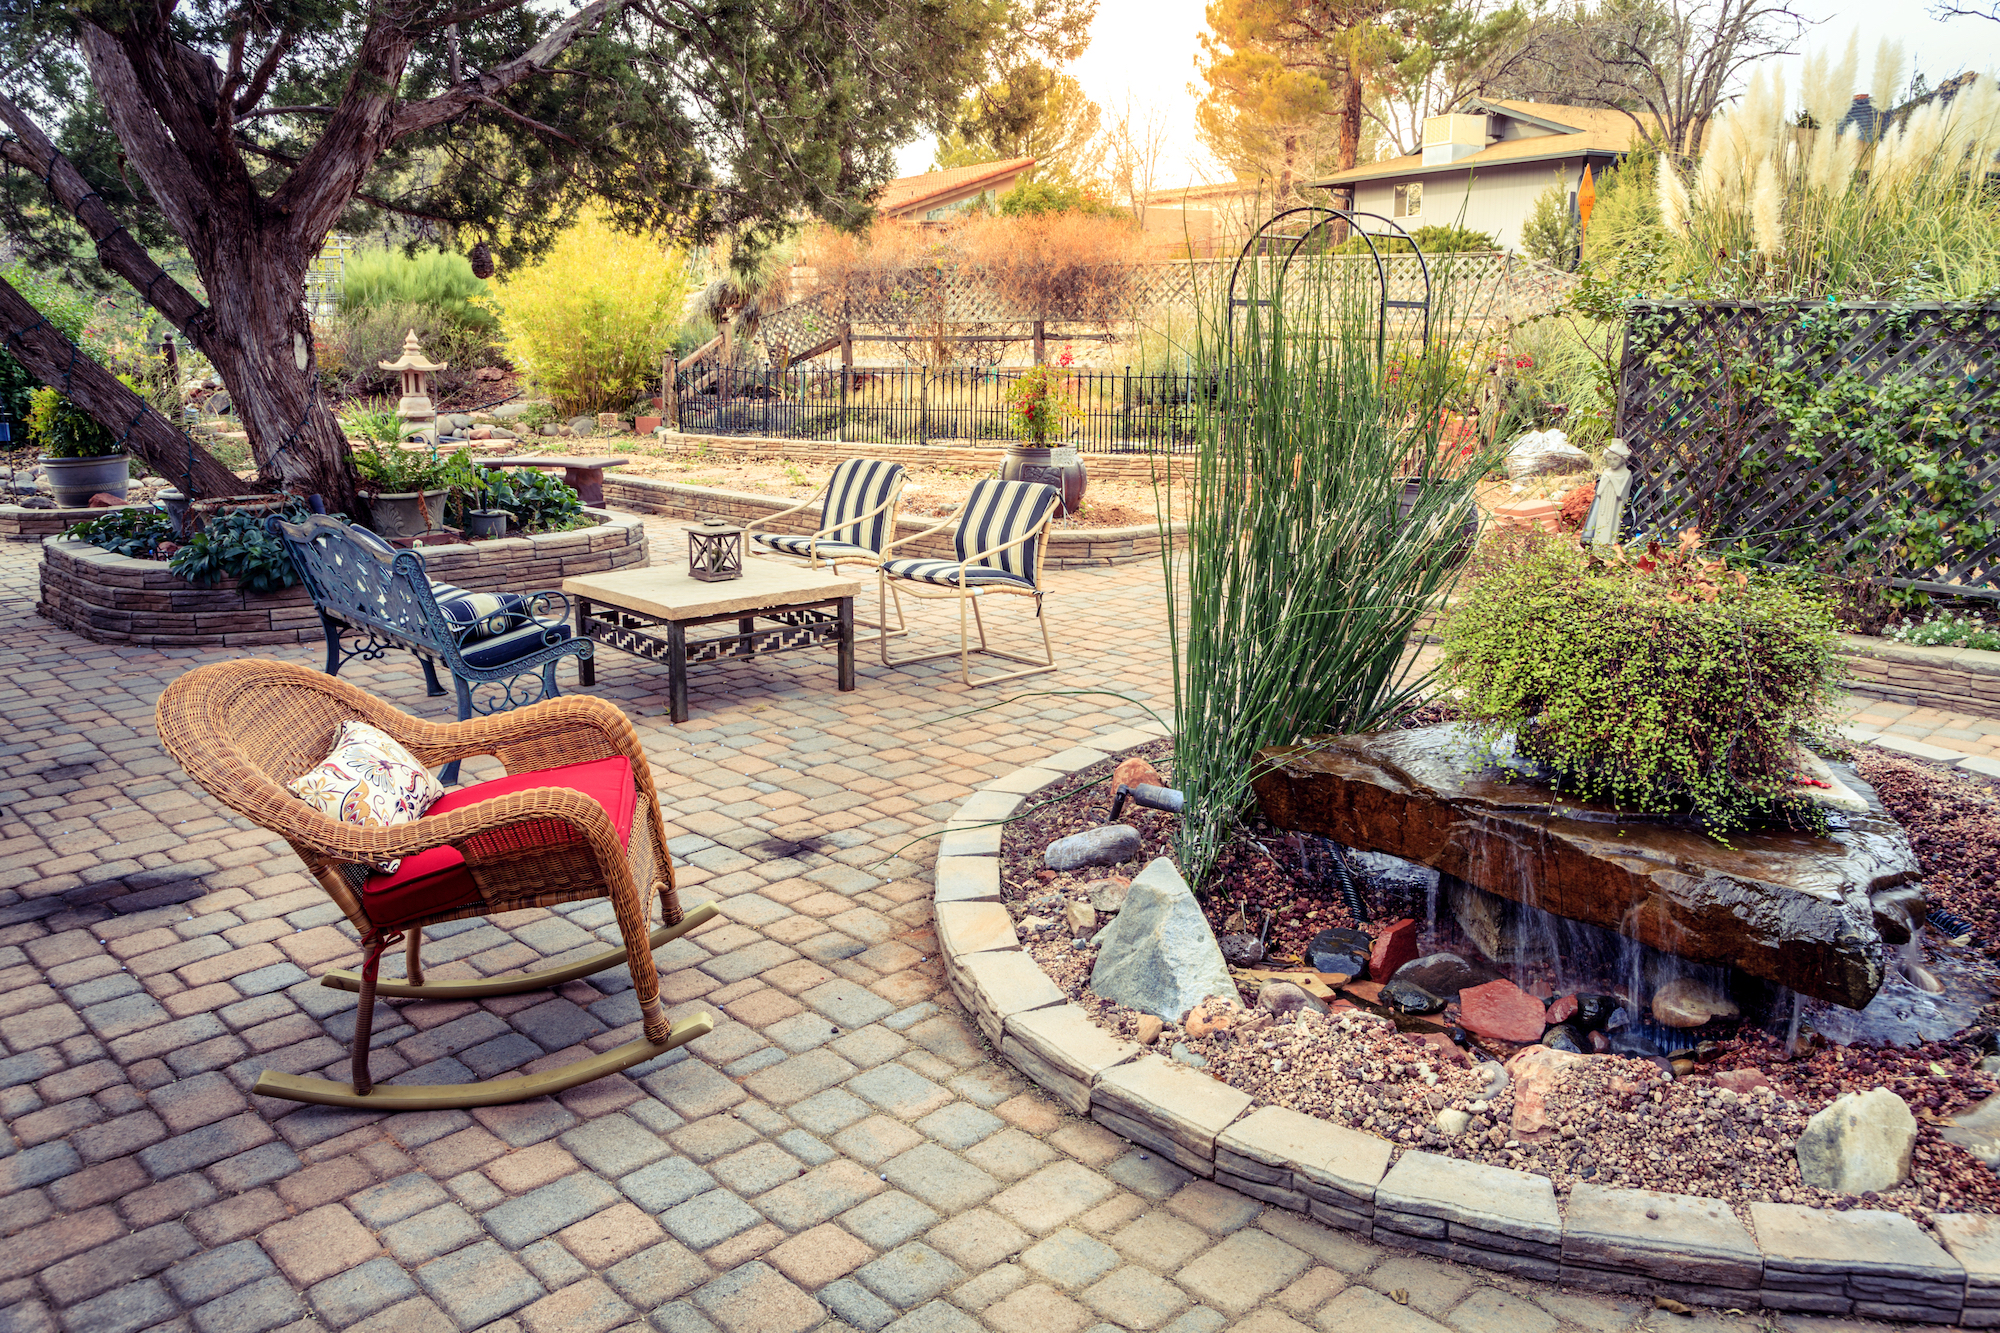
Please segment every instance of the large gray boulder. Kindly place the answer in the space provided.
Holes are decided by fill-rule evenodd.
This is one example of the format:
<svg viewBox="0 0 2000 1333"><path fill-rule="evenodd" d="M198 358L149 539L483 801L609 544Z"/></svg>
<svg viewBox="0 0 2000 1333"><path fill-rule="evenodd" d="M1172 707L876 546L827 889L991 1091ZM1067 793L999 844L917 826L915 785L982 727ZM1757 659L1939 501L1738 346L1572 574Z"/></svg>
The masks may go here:
<svg viewBox="0 0 2000 1333"><path fill-rule="evenodd" d="M1880 1086L1868 1092L1844 1094L1812 1117L1797 1141L1795 1151L1805 1185L1851 1195L1888 1190L1900 1183L1908 1173L1917 1129L1915 1118L1900 1096Z"/></svg>
<svg viewBox="0 0 2000 1333"><path fill-rule="evenodd" d="M1157 858L1133 879L1124 905L1112 924L1098 936L1100 951L1091 976L1091 989L1102 997L1176 1023L1189 1011L1212 996L1234 999L1237 993L1216 940L1189 888L1168 858Z"/></svg>

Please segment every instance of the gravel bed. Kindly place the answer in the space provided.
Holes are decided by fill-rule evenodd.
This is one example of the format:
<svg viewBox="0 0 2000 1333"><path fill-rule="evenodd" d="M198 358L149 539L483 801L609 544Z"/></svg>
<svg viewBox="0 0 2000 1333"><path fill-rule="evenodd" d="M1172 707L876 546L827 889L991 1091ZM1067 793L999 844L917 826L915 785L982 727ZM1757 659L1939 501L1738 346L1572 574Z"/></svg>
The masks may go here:
<svg viewBox="0 0 2000 1333"><path fill-rule="evenodd" d="M1926 1224L1932 1212L2000 1212L2000 1176L1940 1136L1937 1121L1993 1095L2000 1083L1975 1068L1994 1040L1985 1029L1915 1047L1830 1046L1814 1036L1796 1058L1787 1058L1782 1037L1750 1025L1698 1029L1707 1060L1677 1080L1648 1060L1602 1056L1565 1067L1546 1093L1546 1125L1532 1134L1515 1132L1516 1086L1491 1094L1488 1077L1369 1007L1340 1006L1326 1017L1280 1023L1252 1005L1221 1001L1164 1028L1155 1049L1203 1061L1208 1073L1256 1098L1379 1134L1397 1145L1534 1172L1551 1178L1560 1199L1579 1181L1719 1198L1745 1219L1752 1201L1893 1209ZM1136 1037L1140 1015L1088 991L1095 950L1077 947L1060 925L1065 902L1087 899L1089 885L1111 877L1129 878L1156 856L1171 855L1174 818L1128 807L1121 817L1141 832L1141 852L1122 865L1061 874L1042 868L1039 854L1051 840L1104 823L1110 806L1110 771L1122 754L1046 789L1002 837L1002 894L1031 954L1062 990L1112 1032ZM1975 925L1987 950L2000 949L2000 897L1988 868L2000 859L2000 805L1993 788L1951 772L1863 748L1856 763L1910 833L1934 901ZM1285 967L1320 929L1354 924L1333 885L1298 840L1253 821L1223 856L1216 890L1202 904L1216 934L1260 926L1265 908L1273 910L1268 967ZM1919 1118L1911 1179L1893 1191L1851 1198L1805 1187L1793 1149L1811 1114L1846 1093L1882 1086L1898 1093ZM1378 901L1370 894L1371 924L1422 912L1422 903ZM1714 1074L1755 1070L1771 1085L1738 1093L1719 1085ZM1171 742L1159 741L1129 752L1147 758L1171 781ZM1461 1134L1441 1133L1438 1113L1456 1110L1470 1117ZM1478 1053L1503 1059L1519 1048L1486 1040Z"/></svg>

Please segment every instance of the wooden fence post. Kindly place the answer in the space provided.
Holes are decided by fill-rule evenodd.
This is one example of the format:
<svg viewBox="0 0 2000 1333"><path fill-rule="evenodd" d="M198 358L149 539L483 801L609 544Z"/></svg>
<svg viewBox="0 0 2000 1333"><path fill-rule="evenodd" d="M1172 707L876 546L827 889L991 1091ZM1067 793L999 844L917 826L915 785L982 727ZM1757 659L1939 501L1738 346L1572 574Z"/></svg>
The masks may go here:
<svg viewBox="0 0 2000 1333"><path fill-rule="evenodd" d="M1046 359L1046 336L1045 321L1037 319L1032 322L1032 356L1034 365L1043 365Z"/></svg>

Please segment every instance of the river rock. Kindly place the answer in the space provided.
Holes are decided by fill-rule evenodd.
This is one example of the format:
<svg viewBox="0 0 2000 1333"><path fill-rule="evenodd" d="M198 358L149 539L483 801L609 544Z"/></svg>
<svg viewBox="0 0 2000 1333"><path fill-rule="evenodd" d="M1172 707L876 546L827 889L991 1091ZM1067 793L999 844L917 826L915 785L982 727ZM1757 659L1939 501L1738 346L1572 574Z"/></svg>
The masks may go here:
<svg viewBox="0 0 2000 1333"><path fill-rule="evenodd" d="M1119 785L1130 787L1142 784L1164 787L1168 784L1152 763L1142 757L1134 755L1121 760L1116 767L1104 790L1104 795L1107 808L1115 798Z"/></svg>
<svg viewBox="0 0 2000 1333"><path fill-rule="evenodd" d="M1089 883L1085 887L1091 906L1102 916L1114 915L1121 909L1129 891L1129 881L1107 879Z"/></svg>
<svg viewBox="0 0 2000 1333"><path fill-rule="evenodd" d="M1947 1119L1939 1135L1946 1141L1963 1148L1992 1169L2000 1172L2000 1096L1994 1096L1965 1111L1955 1114Z"/></svg>
<svg viewBox="0 0 2000 1333"><path fill-rule="evenodd" d="M1100 950L1091 975L1090 988L1099 996L1173 1022L1213 995L1234 1000L1237 992L1211 930L1189 888L1170 860L1155 858L1133 881L1124 907L1099 937Z"/></svg>
<svg viewBox="0 0 2000 1333"><path fill-rule="evenodd" d="M1258 995L1258 1006L1281 1018L1301 1011L1324 1016L1329 1010L1327 1004L1294 983L1274 981L1264 984Z"/></svg>
<svg viewBox="0 0 2000 1333"><path fill-rule="evenodd" d="M1094 908L1086 902L1069 902L1064 907L1063 920L1069 934L1073 936L1086 936L1097 929L1097 915Z"/></svg>
<svg viewBox="0 0 2000 1333"><path fill-rule="evenodd" d="M1392 979L1409 981L1434 994L1449 999L1467 987L1498 979L1497 974L1488 969L1474 966L1458 954L1445 952L1427 955L1412 960L1396 970Z"/></svg>
<svg viewBox="0 0 2000 1333"><path fill-rule="evenodd" d="M1551 798L1550 788L1488 766L1474 728L1459 723L1364 735L1317 737L1297 746L1263 750L1254 786L1263 814L1276 826L1419 862L1510 901L1529 893L1540 909L1630 936L1651 947L1706 965L1729 966L1808 995L1855 1009L1865 1007L1889 973L1890 935L1909 930L1907 897L1920 875L1908 838L1850 766L1828 765L1868 806L1822 839L1781 831L1738 831L1724 847L1690 824L1629 818L1607 806Z"/></svg>
<svg viewBox="0 0 2000 1333"><path fill-rule="evenodd" d="M1137 829L1125 824L1109 824L1059 839L1049 845L1043 856L1044 864L1051 870L1066 871L1092 866L1116 864L1134 858L1141 849L1142 839Z"/></svg>
<svg viewBox="0 0 2000 1333"><path fill-rule="evenodd" d="M1547 1097L1564 1070L1584 1062L1590 1057L1536 1044L1516 1054L1504 1066L1513 1083L1513 1132L1521 1136L1535 1134L1546 1128L1548 1117Z"/></svg>
<svg viewBox="0 0 2000 1333"><path fill-rule="evenodd" d="M1459 995L1461 1022L1468 1030L1482 1036L1518 1043L1532 1043L1539 1040L1545 1028L1545 1008L1541 1001L1523 991L1511 981L1503 979L1462 990Z"/></svg>
<svg viewBox="0 0 2000 1333"><path fill-rule="evenodd" d="M1161 1035L1163 1028L1162 1020L1153 1014L1142 1014L1137 1018L1135 1026L1135 1037L1139 1044L1149 1046L1155 1043Z"/></svg>
<svg viewBox="0 0 2000 1333"><path fill-rule="evenodd" d="M517 419L528 411L526 404L515 403L502 405L494 409L491 414L496 420L504 421Z"/></svg>
<svg viewBox="0 0 2000 1333"><path fill-rule="evenodd" d="M1556 1050L1572 1053L1583 1053L1579 1035L1574 1029L1566 1025L1558 1024L1547 1029L1541 1039L1540 1044Z"/></svg>
<svg viewBox="0 0 2000 1333"><path fill-rule="evenodd" d="M1208 1062L1204 1057L1191 1051L1184 1043L1177 1042L1171 1047L1170 1054L1174 1060L1197 1069L1205 1068Z"/></svg>
<svg viewBox="0 0 2000 1333"><path fill-rule="evenodd" d="M1608 1049L1611 1054L1649 1059L1661 1057L1662 1053L1652 1041L1639 1032L1628 1030L1620 1030L1608 1034Z"/></svg>
<svg viewBox="0 0 2000 1333"><path fill-rule="evenodd" d="M587 416L578 416L568 420L567 425L571 435L578 438L587 438L595 435L598 428L598 422L595 417Z"/></svg>
<svg viewBox="0 0 2000 1333"><path fill-rule="evenodd" d="M1735 1003L1703 983L1684 977L1670 981L1655 993L1651 1005L1654 1018L1666 1026L1677 1028L1698 1027L1715 1018L1740 1018L1740 1010Z"/></svg>
<svg viewBox="0 0 2000 1333"><path fill-rule="evenodd" d="M1381 988L1380 1000L1401 1013L1428 1014L1438 1012L1445 1007L1446 1001L1406 980L1392 980Z"/></svg>
<svg viewBox="0 0 2000 1333"><path fill-rule="evenodd" d="M1445 1108L1437 1112L1435 1122L1439 1133L1449 1138L1454 1138L1463 1134L1470 1123L1470 1114L1464 1110L1456 1108Z"/></svg>
<svg viewBox="0 0 2000 1333"><path fill-rule="evenodd" d="M1352 928L1334 927L1320 932L1309 944L1307 952L1312 966L1320 972L1341 974L1351 979L1359 979L1368 976L1368 960L1373 942L1366 933Z"/></svg>
<svg viewBox="0 0 2000 1333"><path fill-rule="evenodd" d="M1795 1151L1803 1181L1807 1186L1850 1195L1887 1190L1901 1182L1908 1172L1917 1130L1915 1118L1900 1096L1880 1086L1868 1092L1844 1094L1812 1117L1796 1142Z"/></svg>
<svg viewBox="0 0 2000 1333"><path fill-rule="evenodd" d="M1390 923L1375 935L1369 957L1369 976L1377 978L1392 978L1402 966L1417 957L1418 922L1406 918Z"/></svg>
<svg viewBox="0 0 2000 1333"><path fill-rule="evenodd" d="M1546 431L1525 433L1509 446L1506 458L1506 471L1510 480L1545 474L1574 473L1588 471L1591 465L1589 455L1583 450L1569 443L1565 431L1551 429Z"/></svg>

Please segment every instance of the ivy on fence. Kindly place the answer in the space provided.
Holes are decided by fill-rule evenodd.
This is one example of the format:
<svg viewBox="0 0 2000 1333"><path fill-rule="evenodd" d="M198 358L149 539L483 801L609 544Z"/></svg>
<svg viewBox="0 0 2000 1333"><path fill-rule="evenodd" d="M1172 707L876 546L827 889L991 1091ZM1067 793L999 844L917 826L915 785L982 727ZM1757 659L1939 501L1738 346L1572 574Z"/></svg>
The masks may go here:
<svg viewBox="0 0 2000 1333"><path fill-rule="evenodd" d="M1939 592L2000 595L2000 528L1991 496L2000 480L2000 306L1691 302L1659 302L1631 306L1619 393L1619 432L1633 448L1636 479L1632 507L1635 530L1661 532L1697 527L1713 545L1730 545L1761 561L1840 568L1879 564L1905 600Z"/></svg>

